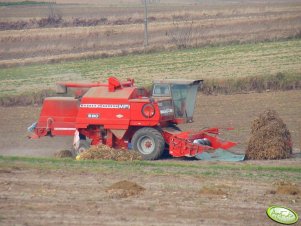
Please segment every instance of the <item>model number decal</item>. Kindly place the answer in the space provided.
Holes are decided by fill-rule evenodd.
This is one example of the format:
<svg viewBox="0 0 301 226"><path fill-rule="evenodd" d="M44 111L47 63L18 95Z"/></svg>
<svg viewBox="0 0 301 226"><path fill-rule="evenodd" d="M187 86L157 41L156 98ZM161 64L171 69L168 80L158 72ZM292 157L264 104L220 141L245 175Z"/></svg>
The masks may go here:
<svg viewBox="0 0 301 226"><path fill-rule="evenodd" d="M89 113L88 116L88 118L99 118L99 114L95 114Z"/></svg>
<svg viewBox="0 0 301 226"><path fill-rule="evenodd" d="M80 108L94 108L111 109L130 109L130 105L128 104L80 104Z"/></svg>
<svg viewBox="0 0 301 226"><path fill-rule="evenodd" d="M173 113L173 109L163 109L159 111L161 112L159 113L164 114L168 114Z"/></svg>

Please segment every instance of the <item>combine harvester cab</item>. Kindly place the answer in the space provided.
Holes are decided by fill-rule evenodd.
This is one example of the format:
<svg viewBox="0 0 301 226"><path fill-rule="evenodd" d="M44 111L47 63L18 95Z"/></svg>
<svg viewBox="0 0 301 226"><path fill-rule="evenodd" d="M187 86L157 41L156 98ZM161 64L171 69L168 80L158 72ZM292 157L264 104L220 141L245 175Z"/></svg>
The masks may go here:
<svg viewBox="0 0 301 226"><path fill-rule="evenodd" d="M44 136L74 136L74 154L76 155L86 150L91 145L103 144L114 148L133 149L139 152L145 160L154 160L159 158L167 148L169 152L173 157L197 157L204 152L213 152L217 149L229 149L237 144L234 142L221 140L218 136L219 128L211 128L196 132L186 131L182 132L176 124L192 123L197 91L203 80L166 80L154 81L153 87L150 93L145 88L137 88L131 78L122 83L114 77L110 77L107 83L92 83L88 84L72 83L58 83L60 93L66 93L68 88L75 88L79 94L74 97L57 97L45 98L39 120L28 129L32 132L31 138L38 138Z"/></svg>
<svg viewBox="0 0 301 226"><path fill-rule="evenodd" d="M177 124L188 123L193 123L193 116L198 88L202 85L203 80L174 80L170 79L168 80L155 80L153 86L152 92L152 96L156 98L171 98L174 110L174 118L173 123Z"/></svg>

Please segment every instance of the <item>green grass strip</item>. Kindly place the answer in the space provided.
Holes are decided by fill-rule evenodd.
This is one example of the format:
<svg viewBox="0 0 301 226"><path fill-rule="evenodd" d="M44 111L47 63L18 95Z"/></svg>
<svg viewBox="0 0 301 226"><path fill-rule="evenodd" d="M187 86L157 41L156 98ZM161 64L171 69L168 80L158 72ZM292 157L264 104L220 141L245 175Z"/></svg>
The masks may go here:
<svg viewBox="0 0 301 226"><path fill-rule="evenodd" d="M53 158L31 157L2 156L0 156L0 165L8 165L12 163L18 163L16 162L31 164L29 165L42 167L48 165L59 168L62 167L82 167L84 168L89 167L93 168L100 167L116 168L115 169L130 167L139 168L147 167L154 168L173 168L196 169L201 169L224 170L234 170L255 171L259 172L268 171L288 172L301 174L301 167L297 166L262 166L254 165L246 163L247 162L231 165L227 165L227 163L221 163L212 165L208 165L207 162L196 164L196 162L172 162L168 161L164 162L146 161L119 162L111 160L83 160L77 161L73 159L57 159Z"/></svg>

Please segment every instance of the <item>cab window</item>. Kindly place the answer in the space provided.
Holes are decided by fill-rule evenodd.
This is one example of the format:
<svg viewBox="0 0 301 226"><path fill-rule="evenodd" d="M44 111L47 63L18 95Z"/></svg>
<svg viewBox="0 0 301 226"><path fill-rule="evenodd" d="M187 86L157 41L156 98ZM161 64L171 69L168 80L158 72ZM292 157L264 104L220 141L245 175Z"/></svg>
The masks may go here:
<svg viewBox="0 0 301 226"><path fill-rule="evenodd" d="M154 84L153 92L153 96L171 96L170 90L170 86L167 84L156 84L155 86Z"/></svg>

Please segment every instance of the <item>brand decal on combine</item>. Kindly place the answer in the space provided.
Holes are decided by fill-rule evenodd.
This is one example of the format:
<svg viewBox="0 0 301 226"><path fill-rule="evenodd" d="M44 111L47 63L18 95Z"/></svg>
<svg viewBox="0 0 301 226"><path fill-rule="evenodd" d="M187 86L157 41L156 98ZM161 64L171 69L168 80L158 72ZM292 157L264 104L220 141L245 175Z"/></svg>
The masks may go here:
<svg viewBox="0 0 301 226"><path fill-rule="evenodd" d="M130 105L128 104L80 104L80 108L93 108L110 109L130 109Z"/></svg>
<svg viewBox="0 0 301 226"><path fill-rule="evenodd" d="M116 117L119 118L119 119L124 117L125 116L121 114L117 114Z"/></svg>

